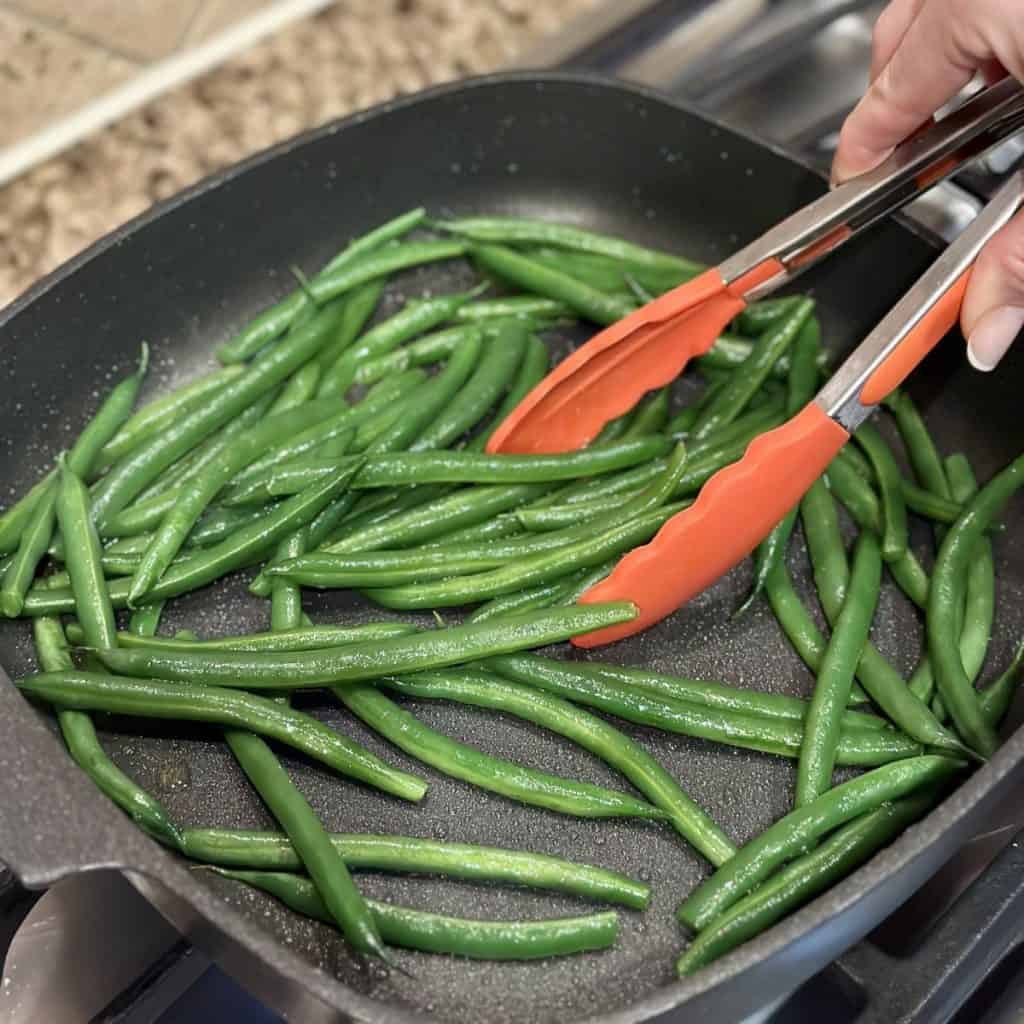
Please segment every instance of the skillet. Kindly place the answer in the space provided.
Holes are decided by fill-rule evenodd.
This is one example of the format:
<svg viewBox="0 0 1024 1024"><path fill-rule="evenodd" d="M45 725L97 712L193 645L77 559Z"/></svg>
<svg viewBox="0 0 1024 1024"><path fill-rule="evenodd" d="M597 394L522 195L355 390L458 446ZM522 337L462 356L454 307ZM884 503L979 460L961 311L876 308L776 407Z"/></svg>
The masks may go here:
<svg viewBox="0 0 1024 1024"><path fill-rule="evenodd" d="M6 490L21 493L84 423L100 389L133 364L143 338L155 349L151 387L164 389L208 368L214 345L291 287L290 264L314 270L351 236L419 203L436 215L506 214L577 223L713 263L824 190L822 179L784 156L652 92L585 75L512 73L471 80L389 103L299 137L199 184L121 228L35 286L0 316L5 395L0 412ZM393 762L427 777L432 789L422 807L406 806L287 754L281 758L330 829L403 833L537 850L612 867L652 883L652 907L642 917L623 911L621 940L610 952L529 964L486 964L399 953L414 979L357 961L331 929L300 919L263 896L186 867L142 835L103 800L60 750L48 718L32 709L0 679L0 857L30 889L84 870L120 868L168 917L258 996L293 1020L618 1021L737 1019L794 989L882 920L984 824L991 807L1021 782L1024 730L1011 736L997 755L919 825L837 887L751 943L685 982L675 980L672 965L684 939L672 915L679 900L709 869L667 829L639 823L582 821L509 803L414 764L317 696L303 705ZM762 604L737 623L729 618L750 583L745 565L649 632L587 656L805 696L813 684ZM116 762L154 792L182 825L270 827L265 813L213 731L104 719L100 732ZM959 337L948 338L910 383L944 451L965 450L984 480L1024 445L1018 390L1024 352L1013 355L995 376L969 371ZM935 256L932 241L891 219L841 250L799 282L815 295L827 345L836 354L848 352ZM742 843L791 807L795 766L784 760L624 725ZM501 756L614 787L619 781L594 759L531 726L477 710L422 701L408 705L430 725ZM462 916L535 917L581 912L573 899L434 880L364 875L369 895ZM169 605L166 628L189 626L204 635L265 628L267 607L234 578ZM1004 663L1024 627L1024 541L1020 502L1007 511L1010 528L997 544L998 611L987 676ZM874 640L905 671L915 662L922 632L917 615L888 587ZM384 316L403 294L455 290L471 278L469 268L444 266L406 274L390 288ZM307 607L316 621L368 621L382 614L343 594L309 595ZM28 628L18 622L0 627L0 662L13 677L32 669ZM810 601L814 587L798 539L791 560L797 586ZM558 356L586 335L567 333L550 338Z"/></svg>

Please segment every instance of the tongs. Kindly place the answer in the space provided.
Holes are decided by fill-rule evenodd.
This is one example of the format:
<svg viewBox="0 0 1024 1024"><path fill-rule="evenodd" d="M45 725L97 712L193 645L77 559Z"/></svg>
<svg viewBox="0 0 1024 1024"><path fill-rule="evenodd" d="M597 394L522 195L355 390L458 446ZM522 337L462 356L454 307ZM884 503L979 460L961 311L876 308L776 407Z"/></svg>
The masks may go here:
<svg viewBox="0 0 1024 1024"><path fill-rule="evenodd" d="M880 218L896 210L1024 126L1024 91L1013 79L1003 79L908 139L878 168L831 191L794 214L720 264L608 327L569 356L522 401L490 439L489 452L545 453L572 450L591 442L605 423L628 411L646 392L664 386L681 373L689 359L708 352L727 324L751 302L784 285ZM1014 173L985 208L854 351L810 404L784 425L754 439L741 460L718 472L704 485L695 503L666 522L652 541L625 556L610 575L583 595L581 602L632 600L640 611L634 621L575 638L575 645L594 647L646 629L689 600L747 556L798 501L856 429L956 323L972 265L983 246L1024 203L1024 173Z"/></svg>

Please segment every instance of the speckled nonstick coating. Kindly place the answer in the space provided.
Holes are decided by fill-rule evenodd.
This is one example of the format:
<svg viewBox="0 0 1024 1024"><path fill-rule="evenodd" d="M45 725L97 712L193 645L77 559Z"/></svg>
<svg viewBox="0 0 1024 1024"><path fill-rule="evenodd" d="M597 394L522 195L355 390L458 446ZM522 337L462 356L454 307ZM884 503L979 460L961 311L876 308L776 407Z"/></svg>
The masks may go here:
<svg viewBox="0 0 1024 1024"><path fill-rule="evenodd" d="M213 346L291 286L290 263L314 270L348 237L421 202L435 214L509 213L578 223L713 262L821 191L822 181L786 158L649 92L576 76L516 74L483 79L390 104L288 143L155 209L43 282L0 319L5 399L0 410L5 492L20 493L83 423L100 390L132 364L141 339L154 346L153 391L209 368ZM230 932L237 943L226 966L280 1007L301 992L355 1018L402 1021L425 1013L446 1021L647 1020L686 1004L686 1019L726 1020L797 985L891 910L968 835L1024 754L1019 734L956 795L891 849L788 922L686 983L675 982L672 965L684 939L672 916L678 902L709 870L667 827L631 822L587 822L513 804L421 767L379 741L328 700L302 696L300 704L432 784L423 806L404 805L283 752L282 758L329 828L424 835L537 850L613 867L652 883L654 896L647 914L622 913L622 936L612 951L539 963L503 965L397 953L416 980L355 961L334 931L298 918L260 895L201 873L186 873L117 817L59 757L23 702L5 684L0 692L0 854L30 884L96 864L127 864L158 878L205 919L200 942ZM560 655L604 659L804 696L813 685L763 603L738 622L730 619L751 578L744 565L655 629L605 650ZM267 827L270 821L216 733L201 727L102 722L104 740L116 761L160 798L181 825ZM958 338L950 338L915 376L912 386L944 451L965 450L984 479L1021 449L1020 354L990 377L969 371ZM890 221L830 259L800 283L816 296L828 348L840 354L857 342L932 258L931 243ZM741 843L790 808L795 770L789 761L626 726ZM415 700L409 704L429 724L500 756L606 785L627 785L593 758L528 724L479 710ZM361 875L361 883L374 896L464 916L525 917L581 913L586 905L570 898L423 879ZM268 608L236 577L171 604L164 627L188 626L203 635L267 628ZM1011 529L997 540L999 604L988 674L1001 665L1024 628L1024 540L1018 503L1009 514ZM914 664L922 633L919 618L888 584L874 638L904 671ZM472 275L466 265L407 273L390 288L385 313L404 295L462 288ZM308 594L308 609L317 622L359 622L384 615L351 596ZM12 676L33 668L25 623L0 628L0 660ZM813 594L800 539L794 544L793 569L804 596ZM559 356L584 335L552 334ZM321 1019L305 1007L299 1020Z"/></svg>

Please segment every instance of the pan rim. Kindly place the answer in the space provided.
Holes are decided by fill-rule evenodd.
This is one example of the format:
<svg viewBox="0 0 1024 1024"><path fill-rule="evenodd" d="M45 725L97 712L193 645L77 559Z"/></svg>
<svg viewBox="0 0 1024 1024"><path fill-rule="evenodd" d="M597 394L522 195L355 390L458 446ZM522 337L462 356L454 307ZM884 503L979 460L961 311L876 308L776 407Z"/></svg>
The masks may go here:
<svg viewBox="0 0 1024 1024"><path fill-rule="evenodd" d="M973 806L983 799L1024 760L1024 727L1008 737L998 752L924 819L843 881L773 927L691 977L669 983L625 1009L585 1020L592 1024L638 1024L664 1014L731 980L796 943L925 855L941 835L956 829ZM228 183L255 168L360 123L452 95L514 84L533 85L540 83L610 90L686 113L735 136L746 138L794 165L802 166L782 149L720 124L684 103L648 87L589 72L516 70L477 76L443 84L339 118L263 150L227 168L215 172L114 229L28 288L0 312L0 330L43 296L101 254L199 196ZM187 867L154 844L157 855L149 865L126 865L124 871L135 871L170 889L258 959L271 965L330 1007L358 1019L410 1024L432 1019L415 1011L367 997L320 970L269 935L255 920L250 918L203 885L196 886ZM909 225L901 218L901 227L934 245L927 231Z"/></svg>

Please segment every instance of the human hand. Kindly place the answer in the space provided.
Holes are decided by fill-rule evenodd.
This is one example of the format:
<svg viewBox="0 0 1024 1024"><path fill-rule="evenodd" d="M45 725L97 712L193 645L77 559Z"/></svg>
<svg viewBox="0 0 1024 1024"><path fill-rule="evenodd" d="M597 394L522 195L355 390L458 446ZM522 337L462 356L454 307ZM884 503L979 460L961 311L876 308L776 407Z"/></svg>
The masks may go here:
<svg viewBox="0 0 1024 1024"><path fill-rule="evenodd" d="M929 119L981 70L991 82L1008 73L1024 82L1024 0L891 0L875 25L870 88L843 125L831 175L835 184L874 168L887 157L893 148ZM990 241L977 259L961 309L961 325L968 342L968 359L977 370L993 370L1024 326L1024 213L1018 215Z"/></svg>

